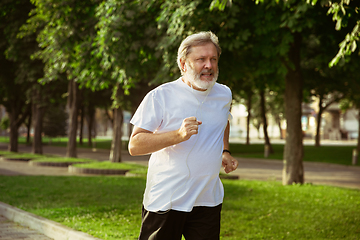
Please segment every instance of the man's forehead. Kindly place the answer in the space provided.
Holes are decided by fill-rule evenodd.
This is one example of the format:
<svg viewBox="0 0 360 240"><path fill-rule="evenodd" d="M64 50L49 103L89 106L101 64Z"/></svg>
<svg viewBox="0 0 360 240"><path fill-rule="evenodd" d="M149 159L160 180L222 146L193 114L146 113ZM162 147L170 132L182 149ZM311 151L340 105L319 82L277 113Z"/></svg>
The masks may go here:
<svg viewBox="0 0 360 240"><path fill-rule="evenodd" d="M218 56L218 53L216 48L214 44L212 43L207 43L205 44L193 46L191 47L189 55L205 56L209 56L209 55L213 57L213 56L216 57Z"/></svg>

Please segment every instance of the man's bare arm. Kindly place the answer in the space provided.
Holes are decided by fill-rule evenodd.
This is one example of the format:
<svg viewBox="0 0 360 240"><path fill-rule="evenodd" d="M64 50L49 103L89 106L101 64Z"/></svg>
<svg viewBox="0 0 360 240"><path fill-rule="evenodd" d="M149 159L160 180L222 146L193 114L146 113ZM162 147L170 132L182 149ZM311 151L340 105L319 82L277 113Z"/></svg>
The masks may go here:
<svg viewBox="0 0 360 240"><path fill-rule="evenodd" d="M199 121L194 117L190 117L183 120L181 127L177 130L172 131L164 133L155 133L135 126L131 135L128 148L129 152L132 156L144 155L152 153L160 150L167 147L180 143L189 139L193 135L198 133L198 126L201 125L201 121Z"/></svg>
<svg viewBox="0 0 360 240"><path fill-rule="evenodd" d="M229 152L224 152L222 155L222 164L224 168L224 171L227 173L234 171L238 166L238 162L234 157L233 158ZM229 121L224 132L224 141L223 139L224 145L224 149L229 150L229 142L230 126Z"/></svg>
<svg viewBox="0 0 360 240"><path fill-rule="evenodd" d="M224 149L229 150L230 146L229 147L229 142L230 128L230 124L228 120L228 122L224 132L223 145L224 143Z"/></svg>

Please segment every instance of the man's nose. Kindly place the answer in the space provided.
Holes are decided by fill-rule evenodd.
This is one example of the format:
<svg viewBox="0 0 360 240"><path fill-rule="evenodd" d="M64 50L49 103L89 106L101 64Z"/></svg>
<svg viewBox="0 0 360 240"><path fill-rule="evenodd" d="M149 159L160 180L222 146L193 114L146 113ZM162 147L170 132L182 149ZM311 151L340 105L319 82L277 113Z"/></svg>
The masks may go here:
<svg viewBox="0 0 360 240"><path fill-rule="evenodd" d="M204 68L208 69L212 69L213 66L212 65L211 59L207 59L205 62L205 64Z"/></svg>

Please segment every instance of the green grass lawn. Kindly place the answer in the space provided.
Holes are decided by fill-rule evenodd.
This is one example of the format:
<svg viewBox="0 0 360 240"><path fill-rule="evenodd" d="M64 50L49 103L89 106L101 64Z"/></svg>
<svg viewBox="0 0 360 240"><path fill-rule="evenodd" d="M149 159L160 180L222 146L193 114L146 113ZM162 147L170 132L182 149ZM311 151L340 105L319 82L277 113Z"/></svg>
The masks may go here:
<svg viewBox="0 0 360 240"><path fill-rule="evenodd" d="M360 239L360 191L349 189L326 186L300 185L283 186L278 182L272 181L222 180L225 188L225 197L223 205L221 239L227 240L248 239ZM19 176L0 176L0 201L44 217L78 230L106 240L115 239L136 239L138 235L141 221L141 205L145 182L145 177L126 177L116 176L83 177ZM317 148L310 146L304 146L305 152L304 161L324 162L351 165L351 154L354 147L342 146L324 146ZM242 157L264 158L263 154L264 144L231 144L231 150L235 156ZM125 168L123 166L108 162L97 162L81 166L100 168ZM283 145L273 145L275 152L269 159L282 159ZM142 176L147 172L145 167L140 168L136 167L134 171L139 171ZM107 146L110 141L103 141L103 146ZM6 155L11 153L1 151ZM63 161L54 158L53 161ZM125 166L131 168L134 166Z"/></svg>
<svg viewBox="0 0 360 240"><path fill-rule="evenodd" d="M84 163L79 164L75 164L72 166L80 168L97 169L104 169L123 170L129 170L128 173L134 174L138 176L146 176L147 172L147 167L145 166L133 163L127 163L119 162L121 163L115 162L104 161L100 162Z"/></svg>
<svg viewBox="0 0 360 240"><path fill-rule="evenodd" d="M355 146L324 146L318 147L306 145L304 147L304 154L303 161L312 162L317 162L338 164L347 165L352 165L352 152ZM250 158L260 158L264 159L264 144L252 144L248 145L242 144L230 144L230 148L233 155L237 157ZM282 160L283 158L284 144L272 144L273 150L274 148L274 153L270 155L267 159L271 159ZM360 167L360 157L356 165Z"/></svg>
<svg viewBox="0 0 360 240"><path fill-rule="evenodd" d="M282 186L281 183L270 181L223 180L225 193L222 215L221 240L252 239L360 239L360 190L355 190L325 186L303 185ZM80 231L86 232L96 237L107 240L114 239L128 240L137 238L141 221L141 207L142 197L145 186L145 178L113 177L64 177L42 176L0 176L0 201L55 221Z"/></svg>
<svg viewBox="0 0 360 240"><path fill-rule="evenodd" d="M16 153L8 151L0 151L0 155L5 158L8 159L35 159L44 158L44 155L39 154L25 153Z"/></svg>

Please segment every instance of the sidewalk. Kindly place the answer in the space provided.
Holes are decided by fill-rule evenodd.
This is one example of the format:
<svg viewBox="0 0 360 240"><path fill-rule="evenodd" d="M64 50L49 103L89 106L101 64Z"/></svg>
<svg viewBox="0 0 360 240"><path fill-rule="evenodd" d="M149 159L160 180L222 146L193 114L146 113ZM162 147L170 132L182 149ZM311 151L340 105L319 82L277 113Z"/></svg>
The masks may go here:
<svg viewBox="0 0 360 240"><path fill-rule="evenodd" d="M42 234L41 234L35 230L30 229L26 227L24 227L16 223L10 221L6 218L0 215L0 239L5 240L21 239L38 240L50 240L52 239L48 237Z"/></svg>
<svg viewBox="0 0 360 240"><path fill-rule="evenodd" d="M56 239L87 240L96 239L90 236L83 236L79 237L74 234L69 238L63 234L59 234L52 238L49 238L49 232L45 233L44 230L48 231L55 226L45 225L50 221L45 219L41 219L46 222L39 222L38 217L0 202L0 239L9 240L21 239L38 240L45 239L43 240ZM310 183L316 185L327 185L357 189L360 189L360 167L338 165L334 164L328 164L304 162L305 179L305 183ZM237 175L240 179L255 180L270 180L281 181L283 162L278 160L251 159L239 158L239 168L230 174ZM6 175L10 176L19 175L43 175L66 176L74 175L83 176L89 176L89 174L85 174L69 173L67 168L55 167L31 166L26 162L6 161L0 161L0 175ZM106 161L109 159L110 150L97 149L95 150L91 149L77 148L78 157L97 159L95 160ZM127 152L123 151L121 159L125 162L135 162L141 164L147 165L149 156L134 157L130 156ZM47 146L43 147L44 154L49 154L61 156L65 156L67 150L63 147ZM35 231L20 226L13 222L19 222L26 226L30 226L25 222L21 222L25 215L33 217L34 225L39 229ZM19 152L31 152L31 146L19 145ZM73 230L56 223L51 223L68 233ZM0 143L0 150L6 150L8 145ZM12 211L12 215L7 212L10 208ZM8 213L4 218L4 212ZM36 235L42 233L44 235ZM10 222L6 218L11 220Z"/></svg>

